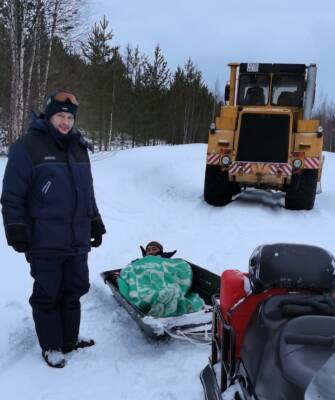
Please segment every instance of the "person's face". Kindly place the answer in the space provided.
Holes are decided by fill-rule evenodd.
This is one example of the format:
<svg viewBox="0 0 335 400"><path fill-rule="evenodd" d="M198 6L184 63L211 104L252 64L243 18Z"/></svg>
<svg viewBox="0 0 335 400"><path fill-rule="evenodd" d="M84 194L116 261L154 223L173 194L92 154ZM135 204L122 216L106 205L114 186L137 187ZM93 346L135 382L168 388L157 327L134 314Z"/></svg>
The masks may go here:
<svg viewBox="0 0 335 400"><path fill-rule="evenodd" d="M159 247L155 246L148 246L146 249L146 255L157 255L160 251Z"/></svg>
<svg viewBox="0 0 335 400"><path fill-rule="evenodd" d="M51 124L60 132L65 135L69 133L71 130L74 124L74 118L73 114L66 112L61 112L54 114L50 119Z"/></svg>

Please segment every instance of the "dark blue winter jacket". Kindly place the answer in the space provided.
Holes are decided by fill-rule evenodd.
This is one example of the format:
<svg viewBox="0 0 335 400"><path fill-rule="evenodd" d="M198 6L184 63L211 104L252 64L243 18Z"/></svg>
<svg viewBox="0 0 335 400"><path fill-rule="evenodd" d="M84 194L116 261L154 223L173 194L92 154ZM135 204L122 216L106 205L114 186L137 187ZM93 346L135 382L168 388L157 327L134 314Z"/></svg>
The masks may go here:
<svg viewBox="0 0 335 400"><path fill-rule="evenodd" d="M29 235L29 246L28 253L41 255L78 254L90 251L91 227L91 221L100 217L95 201L91 171L87 149L89 145L75 129L67 135L63 135L51 125L49 121L41 117L34 116L29 127L28 132L14 143L11 147L5 172L1 199L3 216L6 233L9 228L23 226L27 227Z"/></svg>

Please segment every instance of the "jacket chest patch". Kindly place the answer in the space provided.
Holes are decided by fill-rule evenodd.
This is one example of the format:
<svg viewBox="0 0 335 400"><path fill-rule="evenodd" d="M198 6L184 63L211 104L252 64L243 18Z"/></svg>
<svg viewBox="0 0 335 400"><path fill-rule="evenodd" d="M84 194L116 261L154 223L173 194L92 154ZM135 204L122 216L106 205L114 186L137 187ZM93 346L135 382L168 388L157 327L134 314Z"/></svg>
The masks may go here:
<svg viewBox="0 0 335 400"><path fill-rule="evenodd" d="M44 156L44 160L47 161L55 161L57 159L56 156Z"/></svg>

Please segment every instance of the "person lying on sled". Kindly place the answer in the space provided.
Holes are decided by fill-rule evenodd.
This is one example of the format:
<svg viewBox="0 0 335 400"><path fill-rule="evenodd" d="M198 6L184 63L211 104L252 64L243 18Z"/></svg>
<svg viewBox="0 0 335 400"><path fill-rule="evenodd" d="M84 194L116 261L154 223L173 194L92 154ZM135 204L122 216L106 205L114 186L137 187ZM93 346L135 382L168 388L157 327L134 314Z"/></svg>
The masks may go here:
<svg viewBox="0 0 335 400"><path fill-rule="evenodd" d="M129 302L137 307L146 314L153 317L166 317L182 315L186 313L199 311L203 308L204 302L199 295L190 291L192 284L192 267L185 261L178 258L172 259L171 257L177 252L164 252L163 247L159 242L149 242L145 249L141 246L143 258L135 260L121 270L120 275L117 281L120 292Z"/></svg>

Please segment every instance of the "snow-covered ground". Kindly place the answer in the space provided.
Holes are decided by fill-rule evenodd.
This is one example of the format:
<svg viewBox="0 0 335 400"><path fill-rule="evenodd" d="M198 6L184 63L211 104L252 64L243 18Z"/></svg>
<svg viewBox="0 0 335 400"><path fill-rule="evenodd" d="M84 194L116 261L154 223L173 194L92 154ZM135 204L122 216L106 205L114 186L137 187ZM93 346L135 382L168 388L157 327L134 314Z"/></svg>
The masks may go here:
<svg viewBox="0 0 335 400"><path fill-rule="evenodd" d="M257 191L245 193L228 206L216 209L204 203L202 195L204 177L206 145L194 145L149 147L93 155L92 163L97 201L108 231L102 246L91 253L89 258L90 268L91 290L82 300L83 307L81 332L83 336L95 338L97 344L93 348L82 350L68 356L67 366L61 370L51 369L42 361L34 330L28 299L31 291L32 281L25 258L7 246L2 225L0 229L1 267L0 311L0 398L15 400L74 400L99 399L136 400L199 400L204 398L199 373L208 361L209 346L172 341L158 343L148 341L136 325L112 297L109 289L100 278L100 272L125 265L131 260L140 256L139 245L144 245L151 240L159 240L167 250L178 249L178 256L220 274L226 268L247 269L248 259L253 249L259 244L278 242L293 242L319 245L335 253L335 155L327 152L322 182L322 194L317 196L315 208L311 211L288 211L283 208L283 197L279 194L264 193ZM0 177L2 177L6 162L6 158L0 158Z"/></svg>

